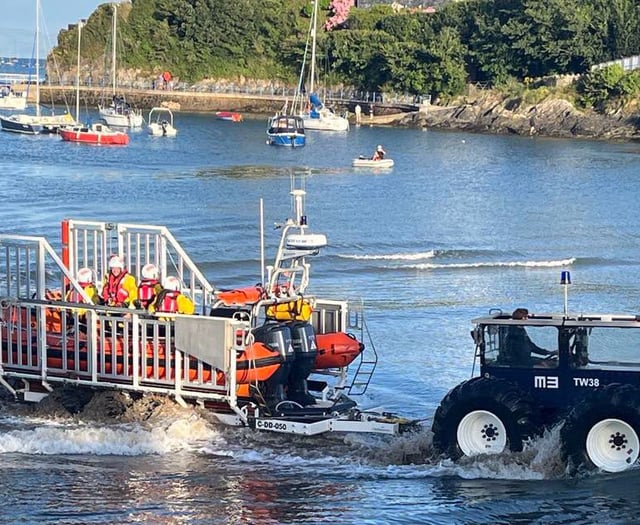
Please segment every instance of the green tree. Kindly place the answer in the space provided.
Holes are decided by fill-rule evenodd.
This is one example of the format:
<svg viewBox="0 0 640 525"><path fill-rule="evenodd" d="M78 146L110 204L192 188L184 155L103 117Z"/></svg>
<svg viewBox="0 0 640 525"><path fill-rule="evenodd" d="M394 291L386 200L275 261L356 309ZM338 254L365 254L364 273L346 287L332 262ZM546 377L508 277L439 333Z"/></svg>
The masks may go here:
<svg viewBox="0 0 640 525"><path fill-rule="evenodd" d="M428 58L425 62L425 68L428 81L423 92L429 92L433 97L458 95L464 92L467 82L467 75L464 58L467 50L460 40L459 36L453 28L445 27L429 44L427 51Z"/></svg>
<svg viewBox="0 0 640 525"><path fill-rule="evenodd" d="M328 43L328 55L333 65L333 69L344 78L349 78L352 85L365 90L378 91L387 81L389 72L387 59L384 52L397 41L383 31L359 30L333 32Z"/></svg>

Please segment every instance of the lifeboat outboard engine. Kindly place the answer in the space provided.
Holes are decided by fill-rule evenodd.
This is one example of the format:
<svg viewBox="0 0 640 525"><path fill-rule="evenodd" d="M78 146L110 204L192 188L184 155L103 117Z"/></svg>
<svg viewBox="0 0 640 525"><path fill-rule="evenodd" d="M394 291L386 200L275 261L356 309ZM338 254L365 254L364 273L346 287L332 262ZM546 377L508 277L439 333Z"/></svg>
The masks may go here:
<svg viewBox="0 0 640 525"><path fill-rule="evenodd" d="M303 406L312 405L316 403L315 397L308 393L307 383L307 379L313 369L317 353L317 345L315 332L311 324L305 321L297 321L289 324L290 328L295 357L289 373L287 385L287 398Z"/></svg>
<svg viewBox="0 0 640 525"><path fill-rule="evenodd" d="M263 396L268 406L273 407L286 399L285 395L284 388L287 383L292 365L295 359L295 355L289 326L283 323L274 321L268 321L263 325L252 330L253 334L257 342L261 342L267 346L279 352L283 359L283 362L279 369L263 384L262 391Z"/></svg>

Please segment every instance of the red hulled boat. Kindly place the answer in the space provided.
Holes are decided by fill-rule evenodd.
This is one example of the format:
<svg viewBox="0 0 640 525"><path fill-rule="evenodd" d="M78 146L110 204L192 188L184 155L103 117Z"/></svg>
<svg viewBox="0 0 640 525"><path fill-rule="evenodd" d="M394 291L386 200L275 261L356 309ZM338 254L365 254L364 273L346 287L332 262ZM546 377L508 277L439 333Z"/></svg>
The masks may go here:
<svg viewBox="0 0 640 525"><path fill-rule="evenodd" d="M218 111L220 112L216 112L216 117L221 120L224 120L236 122L241 122L243 119L242 114L236 112L222 111Z"/></svg>
<svg viewBox="0 0 640 525"><path fill-rule="evenodd" d="M88 126L77 126L62 128L58 131L63 141L84 143L91 144L118 145L127 145L129 142L129 137L126 132L113 130L106 125L101 123L95 123Z"/></svg>

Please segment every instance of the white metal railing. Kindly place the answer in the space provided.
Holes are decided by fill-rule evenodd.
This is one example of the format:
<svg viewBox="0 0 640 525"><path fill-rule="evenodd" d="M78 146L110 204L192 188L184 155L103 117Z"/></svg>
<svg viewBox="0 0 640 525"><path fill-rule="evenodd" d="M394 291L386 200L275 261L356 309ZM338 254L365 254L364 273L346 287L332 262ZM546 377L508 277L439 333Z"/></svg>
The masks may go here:
<svg viewBox="0 0 640 525"><path fill-rule="evenodd" d="M182 282L182 292L186 294L196 303L199 313L207 314L207 307L211 304L214 287L206 278L166 227L162 226L71 220L67 220L63 225L63 246L65 242L65 224L67 229L68 266L75 273L81 267L88 267L92 269L99 283L108 272L108 260L111 255L116 254L124 257L126 269L140 281L142 267L149 262L158 266L162 279L172 273Z"/></svg>
<svg viewBox="0 0 640 525"><path fill-rule="evenodd" d="M237 352L245 350L249 323L238 319L223 319L206 316L173 316L169 319L155 317L142 310L123 309L90 304L90 298L84 294L85 304L64 301L65 292L73 288L83 293L73 274L44 238L7 235L0 235L0 340L2 347L0 358L1 383L8 388L7 377L39 380L44 387L50 382L74 382L79 384L168 393L180 400L184 396L202 399L214 399L227 402L235 410ZM89 264L104 258L108 228L93 224L87 230L98 234L70 236L75 256L78 246L92 247L82 255ZM186 272L192 263L176 242L180 268ZM161 228L156 231L172 247L175 240ZM120 233L125 239L133 228L121 228ZM62 282L57 292L50 288ZM202 274L194 272L194 279Z"/></svg>

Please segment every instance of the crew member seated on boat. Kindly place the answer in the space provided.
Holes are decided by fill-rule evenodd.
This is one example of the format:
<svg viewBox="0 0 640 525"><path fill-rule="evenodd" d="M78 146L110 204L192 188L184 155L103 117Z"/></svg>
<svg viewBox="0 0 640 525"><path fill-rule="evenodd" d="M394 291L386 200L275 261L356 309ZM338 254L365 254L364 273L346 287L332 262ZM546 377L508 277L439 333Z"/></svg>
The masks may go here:
<svg viewBox="0 0 640 525"><path fill-rule="evenodd" d="M154 302L157 296L163 289L159 279L159 270L155 264L151 263L144 265L141 271L141 280L138 286L137 295L137 300L133 303L137 308L144 309L148 309L150 305Z"/></svg>
<svg viewBox="0 0 640 525"><path fill-rule="evenodd" d="M164 287L157 296L155 300L149 307L149 311L153 313L184 314L190 315L195 313L195 305L187 296L181 293L181 284L179 279L174 276L168 276L164 283Z"/></svg>
<svg viewBox="0 0 640 525"><path fill-rule="evenodd" d="M550 351L540 347L533 342L523 326L511 325L507 327L507 329L504 343L505 347L501 360L504 364L527 367L532 366L545 366L550 357L557 355L557 352ZM528 318L530 312L525 308L517 308L512 314L512 319L517 320L524 320ZM533 355L543 356L542 359L533 357Z"/></svg>
<svg viewBox="0 0 640 525"><path fill-rule="evenodd" d="M372 160L376 161L383 160L384 156L386 153L382 145L378 145L372 157Z"/></svg>
<svg viewBox="0 0 640 525"><path fill-rule="evenodd" d="M138 298L137 294L138 289L135 277L128 272L124 265L123 259L117 255L113 255L110 259L108 265L109 269L109 273L104 277L101 297L103 304L116 307L132 307Z"/></svg>
<svg viewBox="0 0 640 525"><path fill-rule="evenodd" d="M94 282L93 276L93 272L90 268L84 267L78 270L76 277L77 282L82 288L93 304L100 304L100 295ZM65 298L67 302L82 303L87 303L84 298L75 288L71 288L67 293ZM84 314L87 310L79 310L79 313Z"/></svg>
<svg viewBox="0 0 640 525"><path fill-rule="evenodd" d="M78 283L89 298L92 304L100 304L100 295L93 280L93 272L90 268L84 267L78 270L76 277ZM71 288L66 294L65 299L67 302L80 303L87 303L86 299L75 288ZM86 333L86 309L77 309L78 321L80 330ZM72 326L74 321L73 316L68 316L67 321L68 328Z"/></svg>
<svg viewBox="0 0 640 525"><path fill-rule="evenodd" d="M93 272L90 268L84 267L78 270L76 277L76 279L85 292L90 298L93 304L99 304L100 300L100 296L96 286L95 285L93 277ZM65 298L67 302L83 303L87 302L79 292L72 288L67 293Z"/></svg>

